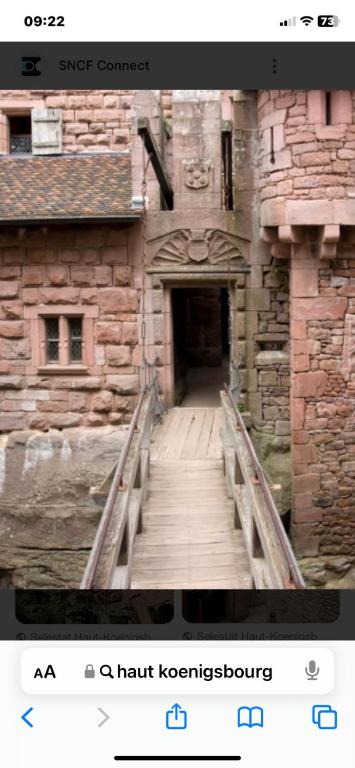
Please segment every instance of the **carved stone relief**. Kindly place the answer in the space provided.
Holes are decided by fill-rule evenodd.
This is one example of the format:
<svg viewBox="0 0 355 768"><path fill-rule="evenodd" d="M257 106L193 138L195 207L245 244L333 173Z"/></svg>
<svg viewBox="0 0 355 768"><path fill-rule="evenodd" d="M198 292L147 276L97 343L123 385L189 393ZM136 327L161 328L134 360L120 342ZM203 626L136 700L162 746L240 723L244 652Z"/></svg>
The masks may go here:
<svg viewBox="0 0 355 768"><path fill-rule="evenodd" d="M182 165L183 171L183 178L185 186L189 188L198 190L207 187L209 184L210 178L211 164L207 161L200 159L196 159L192 160L185 160Z"/></svg>
<svg viewBox="0 0 355 768"><path fill-rule="evenodd" d="M178 229L154 239L149 244L152 249L152 264L169 264L184 265L190 262L200 263L204 262L216 265L242 259L241 240L235 236L217 229Z"/></svg>

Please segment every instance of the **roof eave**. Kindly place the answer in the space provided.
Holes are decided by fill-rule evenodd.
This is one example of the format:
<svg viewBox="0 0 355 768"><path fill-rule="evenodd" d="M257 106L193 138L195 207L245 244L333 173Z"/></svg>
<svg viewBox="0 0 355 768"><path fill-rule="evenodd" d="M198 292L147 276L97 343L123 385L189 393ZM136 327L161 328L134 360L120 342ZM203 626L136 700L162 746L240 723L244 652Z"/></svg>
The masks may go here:
<svg viewBox="0 0 355 768"><path fill-rule="evenodd" d="M123 214L112 216L69 217L41 217L37 218L31 217L22 218L2 219L0 215L0 226L19 226L38 225L47 226L55 224L66 224L115 223L134 223L140 221L143 215L143 211L141 212L136 212L133 214Z"/></svg>

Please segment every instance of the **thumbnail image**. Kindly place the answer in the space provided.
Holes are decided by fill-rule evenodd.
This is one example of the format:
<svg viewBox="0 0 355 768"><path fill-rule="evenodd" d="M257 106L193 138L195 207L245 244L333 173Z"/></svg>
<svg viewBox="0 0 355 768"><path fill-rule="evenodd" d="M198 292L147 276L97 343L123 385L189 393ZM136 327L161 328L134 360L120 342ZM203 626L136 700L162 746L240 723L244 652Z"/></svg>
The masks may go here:
<svg viewBox="0 0 355 768"><path fill-rule="evenodd" d="M0 587L40 590L282 590L355 588L355 91L255 90L4 90L0 92Z"/></svg>
<svg viewBox="0 0 355 768"><path fill-rule="evenodd" d="M174 616L174 591L128 590L116 591L106 590L91 592L75 590L26 590L16 590L15 605L16 619L23 624L91 624L109 625L154 624L163 624L170 623ZM22 632L16 639L25 639ZM305 591L296 594L314 594Z"/></svg>

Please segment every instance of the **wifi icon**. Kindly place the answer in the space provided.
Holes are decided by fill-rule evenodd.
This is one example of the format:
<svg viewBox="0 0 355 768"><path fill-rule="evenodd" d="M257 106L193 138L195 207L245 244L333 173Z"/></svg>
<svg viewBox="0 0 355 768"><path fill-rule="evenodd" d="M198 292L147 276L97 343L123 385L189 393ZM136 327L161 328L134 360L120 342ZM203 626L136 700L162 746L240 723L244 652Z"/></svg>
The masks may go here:
<svg viewBox="0 0 355 768"><path fill-rule="evenodd" d="M299 18L305 26L309 26L314 19L310 16L303 16Z"/></svg>

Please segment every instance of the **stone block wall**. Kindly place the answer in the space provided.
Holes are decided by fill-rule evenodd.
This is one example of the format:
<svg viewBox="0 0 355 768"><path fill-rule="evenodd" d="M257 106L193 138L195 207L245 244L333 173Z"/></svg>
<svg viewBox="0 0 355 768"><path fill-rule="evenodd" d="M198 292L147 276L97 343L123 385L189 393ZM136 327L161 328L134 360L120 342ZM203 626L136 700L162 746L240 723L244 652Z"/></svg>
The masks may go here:
<svg viewBox="0 0 355 768"><path fill-rule="evenodd" d="M62 149L64 153L121 151L130 149L133 141L132 128L132 104L136 91L131 90L0 90L0 152L5 151L6 139L6 115L20 111L29 112L32 107L52 108L62 110L62 128L63 134ZM161 102L164 116L168 121L171 116L171 91L161 91Z"/></svg>
<svg viewBox="0 0 355 768"><path fill-rule="evenodd" d="M277 404L270 401L270 396L276 399L281 395L285 396L289 381L288 377L289 369L289 303L288 270L286 266L275 263L267 266L258 267L260 287L256 288L249 285L257 268L252 269L252 275L247 281L246 299L247 305L256 315L256 321L249 330L249 340L247 353L250 357L248 368L253 364L255 368L256 387L254 391L258 393L258 405L254 411L254 423L272 423L272 412L267 408ZM277 373L276 377L266 375L270 368ZM276 386L275 392L271 391L273 386ZM285 401L282 407L287 407ZM249 392L253 391L249 385ZM287 415L283 411L283 418ZM253 373L248 376L253 378ZM247 326L249 321L247 316Z"/></svg>
<svg viewBox="0 0 355 768"><path fill-rule="evenodd" d="M257 320L252 339L249 343L254 358L255 374L249 373L247 380L248 399L251 406L253 419L252 437L264 467L274 483L282 485L282 490L276 493L275 497L279 510L283 514L288 513L291 507L290 430L290 364L289 341L289 277L287 265L275 263L268 266L261 266L262 293L256 294L263 297L262 307L257 313ZM249 302L255 307L255 297L252 288L249 292Z"/></svg>
<svg viewBox="0 0 355 768"><path fill-rule="evenodd" d="M293 536L297 550L302 555L324 555L331 570L332 557L342 555L351 563L355 549L355 431L354 408L355 375L354 360L355 310L355 255L348 247L335 262L319 262L304 254L293 258L293 274L302 273L305 287L302 293L307 294L307 284L316 282L316 297L300 296L300 279L291 282L292 292L297 294L292 301L292 403L294 494Z"/></svg>
<svg viewBox="0 0 355 768"><path fill-rule="evenodd" d="M289 200L307 200L355 198L355 91L334 91L328 94L323 91L258 91L258 120L260 131L259 167L260 171L260 201L277 199L279 203ZM329 99L328 109L325 99Z"/></svg>
<svg viewBox="0 0 355 768"><path fill-rule="evenodd" d="M259 227L259 211L260 207L259 184L260 169L259 164L260 134L258 119L263 100L252 92L235 91L233 97L234 149L234 200L238 225L243 233L251 239L250 256L250 271L242 285L239 278L236 293L237 316L236 321L237 351L240 376L247 407L252 417L252 437L264 466L275 483L281 483L284 490L276 498L280 512L284 513L290 510L290 404L289 381L289 276L288 265L274 260L267 245L260 240Z"/></svg>
<svg viewBox="0 0 355 768"><path fill-rule="evenodd" d="M221 178L222 174L221 141L221 95L219 90L197 91L175 90L173 94L172 109L173 130L172 137L174 196L174 210L203 209L218 210L222 208Z"/></svg>
<svg viewBox="0 0 355 768"><path fill-rule="evenodd" d="M96 426L127 420L134 406L138 385L136 367L139 363L137 314L138 308L138 293L131 254L134 241L134 229L101 225L96 227L32 228L23 231L16 228L6 228L0 234L0 430L60 428L79 425ZM44 372L37 363L39 340L31 324L38 311L53 309L53 314L59 314L62 307L69 316L72 309L92 319L92 335L86 339L88 361L85 370L61 373L56 364L52 373L48 364Z"/></svg>
<svg viewBox="0 0 355 768"><path fill-rule="evenodd" d="M353 230L355 186L355 99L352 91L262 91L258 93L260 216L272 257L290 270L290 302L292 478L292 537L297 554L305 559L304 566L311 583L316 585L333 584L345 574L352 569L355 561L355 513L354 509L355 467L353 460L355 448L353 372L354 361L355 263Z"/></svg>
<svg viewBox="0 0 355 768"><path fill-rule="evenodd" d="M8 91L0 90L0 111L6 114L10 113L17 109L30 110L32 106L47 108L62 109L63 152L102 151L121 151L128 148L131 140L131 103L135 91L123 90L60 90L47 91L35 90L22 90Z"/></svg>

